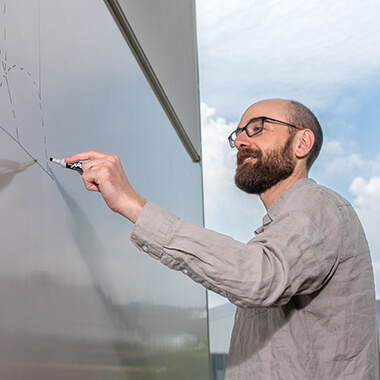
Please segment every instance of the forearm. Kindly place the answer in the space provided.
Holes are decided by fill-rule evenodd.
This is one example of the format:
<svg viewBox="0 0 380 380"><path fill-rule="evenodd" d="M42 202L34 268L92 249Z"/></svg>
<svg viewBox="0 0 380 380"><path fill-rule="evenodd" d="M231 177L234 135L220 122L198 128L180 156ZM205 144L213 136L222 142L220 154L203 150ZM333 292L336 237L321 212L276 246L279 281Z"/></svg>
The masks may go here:
<svg viewBox="0 0 380 380"><path fill-rule="evenodd" d="M242 307L257 307L272 304L284 293L288 287L284 279L288 277L283 265L275 256L266 254L264 248L259 245L255 246L241 243L229 237L201 227L196 224L181 220L176 216L149 202L141 214L131 235L132 242L141 250L170 268L184 273L192 279L207 288L227 298L236 305Z"/></svg>

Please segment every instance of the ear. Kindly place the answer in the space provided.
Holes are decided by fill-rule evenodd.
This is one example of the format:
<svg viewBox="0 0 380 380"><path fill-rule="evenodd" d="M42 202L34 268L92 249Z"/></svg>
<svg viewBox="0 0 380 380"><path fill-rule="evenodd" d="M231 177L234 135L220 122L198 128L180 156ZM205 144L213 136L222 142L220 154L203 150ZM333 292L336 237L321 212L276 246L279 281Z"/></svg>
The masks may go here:
<svg viewBox="0 0 380 380"><path fill-rule="evenodd" d="M297 136L296 140L295 153L298 158L304 158L310 151L314 144L315 136L314 138L314 133L309 129L306 129L299 131L296 136Z"/></svg>

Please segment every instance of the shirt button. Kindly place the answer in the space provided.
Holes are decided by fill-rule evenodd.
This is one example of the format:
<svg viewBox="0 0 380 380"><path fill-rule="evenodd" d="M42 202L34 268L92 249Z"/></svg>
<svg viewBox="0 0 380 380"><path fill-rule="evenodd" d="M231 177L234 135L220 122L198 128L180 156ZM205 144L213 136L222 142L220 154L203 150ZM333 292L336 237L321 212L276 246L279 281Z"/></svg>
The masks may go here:
<svg viewBox="0 0 380 380"><path fill-rule="evenodd" d="M142 250L147 253L149 250L147 246L145 244L143 247L142 245Z"/></svg>
<svg viewBox="0 0 380 380"><path fill-rule="evenodd" d="M183 273L187 275L189 273L188 269L183 269Z"/></svg>

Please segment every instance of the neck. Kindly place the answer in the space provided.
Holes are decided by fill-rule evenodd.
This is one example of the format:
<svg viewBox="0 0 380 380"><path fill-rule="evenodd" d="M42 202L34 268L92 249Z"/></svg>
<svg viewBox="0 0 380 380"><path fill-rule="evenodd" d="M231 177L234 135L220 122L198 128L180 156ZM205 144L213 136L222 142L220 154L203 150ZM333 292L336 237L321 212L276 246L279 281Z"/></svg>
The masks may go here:
<svg viewBox="0 0 380 380"><path fill-rule="evenodd" d="M308 178L308 174L304 169L299 171L295 171L291 176L272 187L259 195L262 202L267 210L278 200L285 191L289 189L298 181L305 178Z"/></svg>

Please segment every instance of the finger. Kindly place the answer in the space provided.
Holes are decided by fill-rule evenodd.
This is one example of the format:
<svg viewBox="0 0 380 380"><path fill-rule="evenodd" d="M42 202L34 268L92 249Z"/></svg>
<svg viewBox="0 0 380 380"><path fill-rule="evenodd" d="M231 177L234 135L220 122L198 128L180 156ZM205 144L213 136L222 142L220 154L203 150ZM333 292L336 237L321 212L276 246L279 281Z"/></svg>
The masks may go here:
<svg viewBox="0 0 380 380"><path fill-rule="evenodd" d="M82 175L82 179L85 186L87 190L100 192L100 190L97 181L97 175L95 170L93 170L93 166L89 166L91 167L85 168L83 170Z"/></svg>
<svg viewBox="0 0 380 380"><path fill-rule="evenodd" d="M106 155L99 159L88 160L82 164L82 178L87 189L93 191L101 191L102 184L106 183L112 172L112 170L109 165L110 163L107 158L111 155Z"/></svg>
<svg viewBox="0 0 380 380"><path fill-rule="evenodd" d="M104 165L105 160L103 159L90 159L92 160L88 160L82 163L82 168L83 172L85 172L98 169L99 168L103 165Z"/></svg>
<svg viewBox="0 0 380 380"><path fill-rule="evenodd" d="M66 157L65 160L68 163L72 163L80 161L85 161L99 158L104 157L107 155L104 153L92 150L90 151L80 153L70 156Z"/></svg>
<svg viewBox="0 0 380 380"><path fill-rule="evenodd" d="M97 184L92 182L93 183L88 183L85 181L84 181L86 189L89 191L100 192L100 190Z"/></svg>

